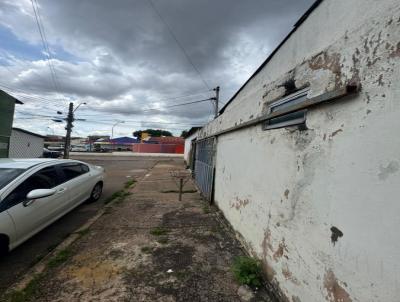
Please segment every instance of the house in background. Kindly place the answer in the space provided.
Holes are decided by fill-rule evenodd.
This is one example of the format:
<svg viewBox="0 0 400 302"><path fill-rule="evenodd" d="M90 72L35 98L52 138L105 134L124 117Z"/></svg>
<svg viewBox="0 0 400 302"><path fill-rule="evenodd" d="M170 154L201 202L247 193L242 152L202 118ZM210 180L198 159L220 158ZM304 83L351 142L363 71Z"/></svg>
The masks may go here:
<svg viewBox="0 0 400 302"><path fill-rule="evenodd" d="M184 139L180 137L163 136L161 137L151 137L144 140L140 143L133 144L133 152L142 153L161 153L180 154L184 154Z"/></svg>
<svg viewBox="0 0 400 302"><path fill-rule="evenodd" d="M132 148L133 144L136 144L140 142L140 140L135 138L129 137L120 137L111 139L107 138L101 138L94 142L94 150L97 151L132 151L133 147Z"/></svg>
<svg viewBox="0 0 400 302"><path fill-rule="evenodd" d="M43 155L44 142L45 136L40 135L23 129L17 128L12 128L12 131L10 139L9 158L37 158Z"/></svg>
<svg viewBox="0 0 400 302"><path fill-rule="evenodd" d="M187 166L189 168L193 171L194 171L194 157L196 149L196 141L199 129L201 129L201 127L192 127L187 133L184 138L185 139L184 152L184 159Z"/></svg>
<svg viewBox="0 0 400 302"><path fill-rule="evenodd" d="M400 201L400 28L400 2L396 0L318 0L301 18L290 33L220 111L220 115L200 130L197 139L195 178L199 189L219 207L251 254L261 260L271 288L282 301L299 302L399 301L400 291Z"/></svg>
<svg viewBox="0 0 400 302"><path fill-rule="evenodd" d="M0 158L8 157L9 151L10 136L11 136L13 120L15 107L15 104L23 104L23 103L0 89Z"/></svg>

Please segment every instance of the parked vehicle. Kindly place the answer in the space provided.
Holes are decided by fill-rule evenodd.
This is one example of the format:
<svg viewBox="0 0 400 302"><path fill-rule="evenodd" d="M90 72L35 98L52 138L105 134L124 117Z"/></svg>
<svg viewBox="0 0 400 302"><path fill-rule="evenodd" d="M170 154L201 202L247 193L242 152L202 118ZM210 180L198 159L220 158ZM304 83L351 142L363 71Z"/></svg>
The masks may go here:
<svg viewBox="0 0 400 302"><path fill-rule="evenodd" d="M76 160L36 159L0 159L0 254L13 249L56 220L87 200L97 201L101 197L104 179L104 171L102 167L90 165Z"/></svg>
<svg viewBox="0 0 400 302"><path fill-rule="evenodd" d="M62 152L64 151L64 147L62 146L48 146L47 149L51 151L58 151Z"/></svg>
<svg viewBox="0 0 400 302"><path fill-rule="evenodd" d="M72 145L70 151L73 152L87 152L88 150L88 148L84 145Z"/></svg>
<svg viewBox="0 0 400 302"><path fill-rule="evenodd" d="M61 156L62 152L60 151L56 151L50 150L46 148L43 148L43 153L42 157L45 158L59 158Z"/></svg>

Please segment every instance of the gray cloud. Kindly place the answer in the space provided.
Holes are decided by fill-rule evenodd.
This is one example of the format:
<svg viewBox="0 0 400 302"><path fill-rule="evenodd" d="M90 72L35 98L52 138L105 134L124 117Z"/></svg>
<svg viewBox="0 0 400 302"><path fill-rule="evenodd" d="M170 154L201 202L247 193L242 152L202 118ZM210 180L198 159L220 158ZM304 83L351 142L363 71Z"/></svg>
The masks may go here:
<svg viewBox="0 0 400 302"><path fill-rule="evenodd" d="M78 59L71 62L62 60L56 52L54 63L60 85L59 91L63 97L78 100L84 99L88 101L93 114L97 113L100 120L106 113L111 117L158 118L174 122L206 121L210 115L211 105L206 103L166 110L161 109L166 106L192 100L202 96L162 101L166 98L207 90L147 0L121 0L117 1L101 0L39 0L40 10L51 48L61 47ZM196 66L212 88L220 84L222 101L227 101L280 41L297 19L311 4L313 0L283 1L265 0L239 1L224 0L216 1L206 0L198 1L176 0L165 1L153 0L154 4L172 29ZM19 38L39 45L40 41L33 23L30 1L24 0L17 2L4 0L0 5L1 24L10 28ZM25 62L21 62L25 69L15 65L9 66L18 76L9 83L24 89L41 91L45 97L59 95L49 80L49 72L45 62ZM0 75L5 74L4 68L0 68ZM161 110L145 111L155 107ZM210 95L205 91L204 96Z"/></svg>

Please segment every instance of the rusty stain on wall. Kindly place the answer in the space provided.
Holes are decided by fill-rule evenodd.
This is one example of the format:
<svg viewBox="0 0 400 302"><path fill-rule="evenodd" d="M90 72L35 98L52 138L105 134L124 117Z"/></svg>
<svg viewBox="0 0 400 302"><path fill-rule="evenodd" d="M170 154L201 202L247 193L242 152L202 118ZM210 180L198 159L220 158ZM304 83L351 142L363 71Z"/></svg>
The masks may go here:
<svg viewBox="0 0 400 302"><path fill-rule="evenodd" d="M308 64L311 70L318 70L322 69L331 71L335 76L335 87L340 86L341 72L341 57L339 53L334 53L328 54L327 50L322 52L311 58L311 59Z"/></svg>
<svg viewBox="0 0 400 302"><path fill-rule="evenodd" d="M339 283L339 282L331 269L329 269L326 273L324 277L324 288L325 288L327 292L327 296L326 297L328 301L333 302L352 302L352 300L350 296L347 292Z"/></svg>
<svg viewBox="0 0 400 302"><path fill-rule="evenodd" d="M242 199L244 200L237 198L239 197L236 197L234 202L231 203L231 208L235 208L236 210L240 210L242 208L246 207L250 202L250 200L248 199Z"/></svg>
<svg viewBox="0 0 400 302"><path fill-rule="evenodd" d="M287 246L286 245L284 237L280 243L279 242L278 248L273 255L273 259L276 261L277 261L284 256L284 257L288 259L288 256L284 254L286 253L284 252L288 252Z"/></svg>
<svg viewBox="0 0 400 302"><path fill-rule="evenodd" d="M309 67L313 70L324 69L329 70L336 74L340 75L341 72L340 55L339 53L335 53L329 54L325 51L324 51L311 58L309 62Z"/></svg>

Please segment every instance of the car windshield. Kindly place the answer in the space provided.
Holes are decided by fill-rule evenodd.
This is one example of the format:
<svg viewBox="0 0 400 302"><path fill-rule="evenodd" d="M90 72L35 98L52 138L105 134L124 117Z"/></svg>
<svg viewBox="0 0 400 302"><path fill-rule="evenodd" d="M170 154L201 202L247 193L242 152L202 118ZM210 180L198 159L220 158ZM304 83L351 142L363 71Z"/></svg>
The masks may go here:
<svg viewBox="0 0 400 302"><path fill-rule="evenodd" d="M0 168L0 189L4 188L5 186L26 170L24 169L6 168Z"/></svg>

